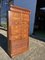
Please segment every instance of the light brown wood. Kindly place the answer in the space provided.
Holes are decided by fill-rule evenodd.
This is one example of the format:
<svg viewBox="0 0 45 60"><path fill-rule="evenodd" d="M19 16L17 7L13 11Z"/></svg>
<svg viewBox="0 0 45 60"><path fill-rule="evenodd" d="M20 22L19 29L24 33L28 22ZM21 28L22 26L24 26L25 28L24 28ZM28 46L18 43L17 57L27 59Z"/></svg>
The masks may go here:
<svg viewBox="0 0 45 60"><path fill-rule="evenodd" d="M8 52L10 55L10 56L14 57L12 56L18 55L18 54L23 52L27 50L29 46L29 30L30 16L30 11L29 11L25 9L20 8L18 7L10 6L10 10L8 12Z"/></svg>

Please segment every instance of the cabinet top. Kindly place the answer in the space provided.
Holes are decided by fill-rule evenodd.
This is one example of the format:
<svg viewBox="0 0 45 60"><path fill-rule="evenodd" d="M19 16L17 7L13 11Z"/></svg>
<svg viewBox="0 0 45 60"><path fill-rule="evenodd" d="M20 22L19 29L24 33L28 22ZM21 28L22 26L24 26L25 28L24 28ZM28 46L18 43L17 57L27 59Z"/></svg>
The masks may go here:
<svg viewBox="0 0 45 60"><path fill-rule="evenodd" d="M29 12L31 12L31 10L28 10L28 9L17 6L13 5L11 5L9 6L13 8L16 9L14 8L21 10Z"/></svg>

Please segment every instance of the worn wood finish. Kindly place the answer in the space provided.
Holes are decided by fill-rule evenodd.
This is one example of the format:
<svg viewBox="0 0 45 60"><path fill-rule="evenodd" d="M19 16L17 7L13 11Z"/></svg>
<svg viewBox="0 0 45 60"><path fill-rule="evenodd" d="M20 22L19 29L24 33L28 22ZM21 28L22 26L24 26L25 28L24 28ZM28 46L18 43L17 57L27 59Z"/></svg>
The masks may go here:
<svg viewBox="0 0 45 60"><path fill-rule="evenodd" d="M27 50L29 46L29 29L30 15L30 11L29 11L25 9L13 6L10 6L10 10L8 12L8 52L10 55L12 57Z"/></svg>

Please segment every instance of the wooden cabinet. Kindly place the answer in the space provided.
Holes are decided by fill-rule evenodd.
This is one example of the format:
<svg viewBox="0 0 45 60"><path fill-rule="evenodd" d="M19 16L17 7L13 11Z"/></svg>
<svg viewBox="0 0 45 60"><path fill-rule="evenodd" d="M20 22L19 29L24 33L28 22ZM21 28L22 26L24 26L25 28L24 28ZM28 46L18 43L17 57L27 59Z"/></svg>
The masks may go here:
<svg viewBox="0 0 45 60"><path fill-rule="evenodd" d="M8 12L8 52L10 55L12 57L27 50L28 50L29 46L29 30L30 16L30 11L26 9L21 8L16 6L11 5L10 8L10 10Z"/></svg>

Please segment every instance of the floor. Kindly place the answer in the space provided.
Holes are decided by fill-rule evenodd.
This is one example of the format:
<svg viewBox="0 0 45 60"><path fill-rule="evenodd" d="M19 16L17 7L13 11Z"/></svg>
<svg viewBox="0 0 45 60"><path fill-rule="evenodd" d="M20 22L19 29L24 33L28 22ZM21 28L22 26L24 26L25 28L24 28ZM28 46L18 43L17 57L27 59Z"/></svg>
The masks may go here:
<svg viewBox="0 0 45 60"><path fill-rule="evenodd" d="M10 57L5 50L5 48L4 50L1 44L1 43L5 43L3 37L2 39L2 35L4 38L4 36L7 37L6 34L7 34L6 31L0 29L0 60L45 60L45 42L42 41L31 37L29 37L29 50L23 53L18 55L13 58L10 58ZM1 42L2 40L3 39L3 42ZM7 38L5 38L5 39L6 39Z"/></svg>

